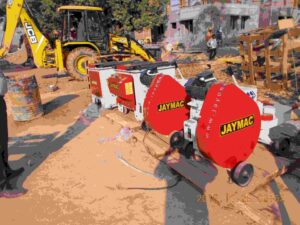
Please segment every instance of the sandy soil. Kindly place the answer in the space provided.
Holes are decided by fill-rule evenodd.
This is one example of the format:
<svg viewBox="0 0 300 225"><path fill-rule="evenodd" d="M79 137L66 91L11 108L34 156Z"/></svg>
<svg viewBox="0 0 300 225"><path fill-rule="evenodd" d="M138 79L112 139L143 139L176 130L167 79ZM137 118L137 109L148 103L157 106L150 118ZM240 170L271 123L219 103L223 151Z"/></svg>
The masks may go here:
<svg viewBox="0 0 300 225"><path fill-rule="evenodd" d="M115 137L122 128L116 123L112 123L103 116L105 112L97 119L92 121L82 116L82 111L90 104L90 94L87 84L83 82L71 81L67 78L60 78L57 83L59 90L52 92L48 89L49 85L56 83L56 78L45 79L41 76L55 73L55 70L36 69L27 71L19 71L18 74L36 74L46 115L26 123L14 122L10 111L11 105L10 100L7 96L9 118L10 150L11 165L16 168L22 165L25 169L25 173L13 183L19 188L28 190L27 194L15 199L0 199L1 223L6 225L15 224L101 224L105 225L116 224L148 225L166 224L170 225L215 224L232 224L232 220L240 224L257 224L238 212L228 209L222 209L199 200L200 191L196 189L186 180L181 180L175 187L168 189L158 189L176 183L177 176L170 172L166 165L160 162L149 155L142 144L134 144L126 142L122 139L100 143L101 138ZM201 65L191 65L182 69L184 74L194 75L206 67L206 61ZM230 82L231 78L220 73L221 68L216 62L211 64L218 78ZM15 74L11 73L6 75L12 76Z"/></svg>
<svg viewBox="0 0 300 225"><path fill-rule="evenodd" d="M130 187L145 188L164 187L175 182L175 178L166 166L162 165L155 159L148 155L142 145L132 145L121 140L99 144L99 138L113 137L119 132L121 127L102 117L90 124L86 119L81 116L81 112L90 102L89 90L84 82L68 81L68 78L60 79L58 85L60 89L53 93L48 90L48 85L53 84L55 79L43 79L42 75L54 73L53 70L35 70L29 71L21 71L17 73L35 74L39 84L43 103L47 112L45 116L36 119L30 122L14 122L10 111L11 103L7 95L9 120L10 148L10 159L12 167L16 168L23 165L26 173L15 181L19 189L23 188L29 191L23 196L16 199L0 199L1 224L124 224L194 224L198 221L207 222L207 212L203 203L198 204L196 200L199 193L184 180L172 191L165 190L125 190ZM128 162L148 173L141 172L131 168L124 162ZM185 193L186 200L176 199L179 194ZM68 98L60 100L63 96L73 96L77 97ZM127 161L119 160L120 155ZM188 199L192 204L186 203Z"/></svg>

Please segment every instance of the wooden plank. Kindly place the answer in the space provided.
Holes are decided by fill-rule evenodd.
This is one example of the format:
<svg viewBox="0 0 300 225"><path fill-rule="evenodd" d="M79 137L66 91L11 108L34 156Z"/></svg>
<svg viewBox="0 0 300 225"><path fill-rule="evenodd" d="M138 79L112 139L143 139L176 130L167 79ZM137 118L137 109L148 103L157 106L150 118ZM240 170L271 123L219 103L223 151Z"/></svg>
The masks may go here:
<svg viewBox="0 0 300 225"><path fill-rule="evenodd" d="M250 38L250 35L241 35L240 34L239 41L244 42L248 42Z"/></svg>
<svg viewBox="0 0 300 225"><path fill-rule="evenodd" d="M293 0L293 8L298 8L298 0Z"/></svg>
<svg viewBox="0 0 300 225"><path fill-rule="evenodd" d="M248 66L250 73L250 82L251 84L255 84L255 77L253 65L253 59L252 61L253 53L253 45L251 41L249 44L248 42L248 57L249 61Z"/></svg>
<svg viewBox="0 0 300 225"><path fill-rule="evenodd" d="M273 222L270 218L266 218L264 214L260 211L252 208L248 205L247 204L240 201L238 201L234 203L235 210L236 209L237 209L243 214L247 216L257 223L260 224L268 225L272 225L273 223Z"/></svg>
<svg viewBox="0 0 300 225"><path fill-rule="evenodd" d="M278 73L282 71L281 67L279 66L272 66L268 69L270 69L271 73ZM260 67L258 66L253 66L255 72L265 73L266 69L265 66ZM248 65L242 65L241 68L244 72L247 71L249 71L249 69ZM288 68L291 68L291 66L290 64Z"/></svg>
<svg viewBox="0 0 300 225"><path fill-rule="evenodd" d="M285 89L287 88L288 74L288 44L287 46L288 38L288 34L284 34L282 39L283 41L283 54L281 64L282 62L282 68L283 80L283 84Z"/></svg>
<svg viewBox="0 0 300 225"><path fill-rule="evenodd" d="M242 65L245 64L246 60L245 62L246 58L245 60L245 53L246 55L245 51L246 53L243 42L241 40L239 46L240 50L241 62Z"/></svg>
<svg viewBox="0 0 300 225"><path fill-rule="evenodd" d="M250 38L250 42L252 42L256 40L259 40L264 41L265 39L265 34L261 35L254 35Z"/></svg>
<svg viewBox="0 0 300 225"><path fill-rule="evenodd" d="M119 114L120 113L114 112L110 112L112 113L108 113L104 116L111 120L116 121L123 127L127 127L133 130L135 130L139 129L141 125L140 124L140 123L126 119Z"/></svg>
<svg viewBox="0 0 300 225"><path fill-rule="evenodd" d="M159 159L163 158L165 155L170 149L170 148L169 144L154 134L149 132L143 136L142 144L143 142L143 144L151 155L156 158Z"/></svg>
<svg viewBox="0 0 300 225"><path fill-rule="evenodd" d="M278 20L278 25L279 29L286 29L295 27L295 24L294 19L280 19L282 20Z"/></svg>
<svg viewBox="0 0 300 225"><path fill-rule="evenodd" d="M264 52L265 52L265 61L266 77L266 83L268 87L271 82L271 75L270 62L271 58L270 57L270 49L268 48L266 48Z"/></svg>
<svg viewBox="0 0 300 225"><path fill-rule="evenodd" d="M300 36L300 28L294 27L296 28L293 28L289 29L288 33L290 37L295 37Z"/></svg>
<svg viewBox="0 0 300 225"><path fill-rule="evenodd" d="M282 55L282 51L279 49L271 51L270 52L270 56L279 57L283 56Z"/></svg>
<svg viewBox="0 0 300 225"><path fill-rule="evenodd" d="M264 40L264 39L263 35L259 34L251 34L249 35L243 35L239 37L240 42L241 41L244 41L248 43L252 42L256 40Z"/></svg>
<svg viewBox="0 0 300 225"><path fill-rule="evenodd" d="M287 43L288 41L287 45L288 51L290 51L294 49L300 48L300 40L298 39L294 40L288 40Z"/></svg>

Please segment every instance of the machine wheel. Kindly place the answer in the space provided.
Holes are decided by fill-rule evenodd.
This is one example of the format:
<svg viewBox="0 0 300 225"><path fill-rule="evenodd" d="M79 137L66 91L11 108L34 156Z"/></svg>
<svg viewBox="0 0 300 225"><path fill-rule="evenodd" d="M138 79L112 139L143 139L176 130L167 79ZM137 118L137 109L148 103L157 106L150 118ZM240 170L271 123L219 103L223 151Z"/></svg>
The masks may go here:
<svg viewBox="0 0 300 225"><path fill-rule="evenodd" d="M66 63L66 67L68 72L71 76L77 80L84 80L87 76L86 67L86 63L88 59L93 59L97 56L97 52L94 50L90 48L86 47L80 47L73 49L67 56Z"/></svg>
<svg viewBox="0 0 300 225"><path fill-rule="evenodd" d="M149 128L145 121L144 120L141 125L141 129L146 132L152 131L151 130L150 126Z"/></svg>
<svg viewBox="0 0 300 225"><path fill-rule="evenodd" d="M122 108L122 113L126 115L127 114L130 112L129 108L128 108L124 106Z"/></svg>
<svg viewBox="0 0 300 225"><path fill-rule="evenodd" d="M184 136L183 131L175 131L177 132L173 132L171 135L170 140L170 146L173 148L182 148L184 144Z"/></svg>
<svg viewBox="0 0 300 225"><path fill-rule="evenodd" d="M146 70L142 71L142 72L140 76L140 80L142 84L148 87L150 87L151 83L155 76L156 75L148 75L147 72L149 70Z"/></svg>
<svg viewBox="0 0 300 225"><path fill-rule="evenodd" d="M96 98L95 103L100 109L102 107L102 103L101 100L97 99Z"/></svg>
<svg viewBox="0 0 300 225"><path fill-rule="evenodd" d="M280 155L285 155L289 153L290 149L290 141L286 138L283 138L279 139L274 142L275 154Z"/></svg>
<svg viewBox="0 0 300 225"><path fill-rule="evenodd" d="M247 186L250 182L254 174L254 169L252 165L245 162L240 162L231 172L231 177L234 182L238 185L242 187L243 187Z"/></svg>
<svg viewBox="0 0 300 225"><path fill-rule="evenodd" d="M193 156L194 152L195 151L193 147L193 143L192 142L188 144L184 147L182 148L181 148L179 152L188 159L189 159Z"/></svg>

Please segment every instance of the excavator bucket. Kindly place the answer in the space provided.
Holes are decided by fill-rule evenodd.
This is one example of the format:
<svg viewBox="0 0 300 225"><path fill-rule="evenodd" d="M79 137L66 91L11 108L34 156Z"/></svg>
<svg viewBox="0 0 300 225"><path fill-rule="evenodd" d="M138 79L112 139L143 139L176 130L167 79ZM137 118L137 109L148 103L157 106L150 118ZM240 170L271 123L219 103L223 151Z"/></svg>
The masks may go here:
<svg viewBox="0 0 300 225"><path fill-rule="evenodd" d="M4 58L4 60L8 61L10 63L19 65L23 64L27 61L28 57L27 49L26 48L24 42L21 47L22 48L18 48L18 50L14 52L10 53L7 54Z"/></svg>
<svg viewBox="0 0 300 225"><path fill-rule="evenodd" d="M20 46L22 47L17 49L17 51L11 52L9 52L9 53L5 55L4 60L8 61L9 63L16 64L22 64L26 62L28 57L28 55L25 44L24 43ZM5 33L5 26L6 20L5 22L5 17L0 17L0 50L3 46L3 41ZM15 37L13 38L18 38L14 35ZM11 51L11 49L9 50ZM18 43L19 45L19 42Z"/></svg>

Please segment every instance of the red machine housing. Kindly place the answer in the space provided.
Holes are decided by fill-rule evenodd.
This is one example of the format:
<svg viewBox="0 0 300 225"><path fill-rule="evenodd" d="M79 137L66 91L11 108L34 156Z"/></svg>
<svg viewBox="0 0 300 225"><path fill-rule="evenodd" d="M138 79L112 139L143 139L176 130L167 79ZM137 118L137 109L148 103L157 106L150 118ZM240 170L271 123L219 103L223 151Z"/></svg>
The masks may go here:
<svg viewBox="0 0 300 225"><path fill-rule="evenodd" d="M117 103L118 103L125 106L129 109L131 110L135 110L136 105L134 89L133 84L134 81L132 76L120 73L117 73L107 79L108 87L110 92L115 95L117 96Z"/></svg>
<svg viewBox="0 0 300 225"><path fill-rule="evenodd" d="M174 131L181 130L183 129L184 121L189 118L189 108L187 104L190 100L185 91L185 88L176 81L175 79L168 75L158 74L153 80L146 95L144 103L144 115L145 121L150 128L156 131L161 134L168 135Z"/></svg>
<svg viewBox="0 0 300 225"><path fill-rule="evenodd" d="M217 164L225 168L233 169L238 163L246 160L253 151L257 143L260 131L261 123L260 112L255 102L235 85L227 85L218 83L211 87L208 92L201 110L196 132L197 140L197 144L202 154L203 154Z"/></svg>
<svg viewBox="0 0 300 225"><path fill-rule="evenodd" d="M89 71L89 75L90 87L92 94L98 97L102 97L102 91L101 86L99 73L96 71Z"/></svg>

